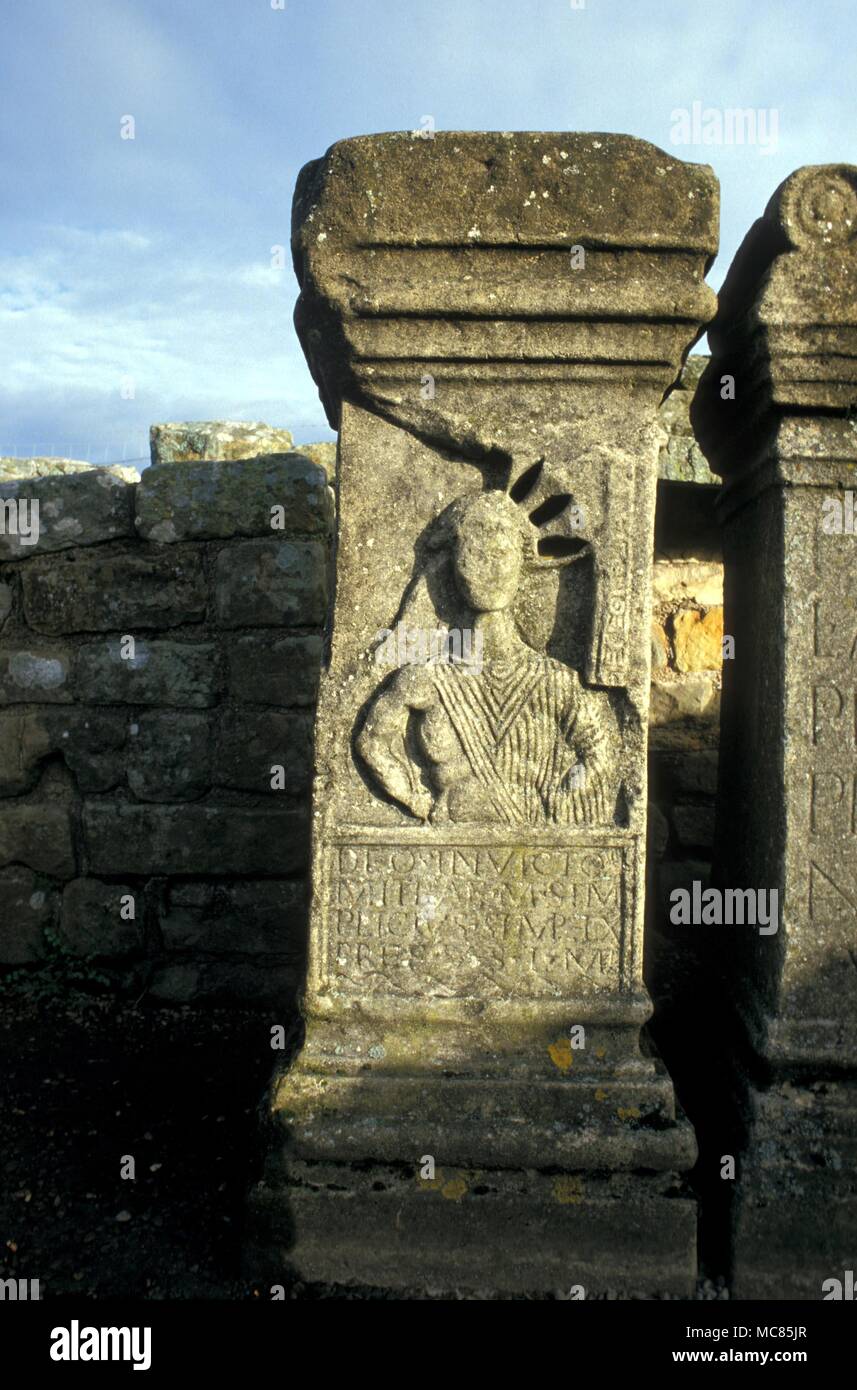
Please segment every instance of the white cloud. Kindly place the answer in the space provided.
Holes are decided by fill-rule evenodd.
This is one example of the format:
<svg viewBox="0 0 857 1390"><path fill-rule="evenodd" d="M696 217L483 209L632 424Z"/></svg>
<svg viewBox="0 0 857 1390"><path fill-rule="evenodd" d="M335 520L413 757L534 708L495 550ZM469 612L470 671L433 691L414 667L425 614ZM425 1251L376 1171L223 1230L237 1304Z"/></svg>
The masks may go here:
<svg viewBox="0 0 857 1390"><path fill-rule="evenodd" d="M271 267L271 247L288 243L291 195L299 166L337 139L373 130L413 129L430 113L440 129L615 130L640 136L685 159L712 164L722 183L722 250L710 280L719 285L738 244L778 183L797 165L847 158L852 144L854 0L825 0L823 24L814 6L784 6L781 0L722 0L715 8L692 0L589 0L581 11L564 0L290 0L282 13L261 0L40 0L7 9L0 73L4 99L13 115L0 139L0 177L5 195L0 217L0 450L40 452L31 446L54 435L107 451L135 448L154 420L235 416L286 425L302 441L331 436L290 322L297 289L291 271ZM716 106L779 109L778 154L724 147L670 148L670 112L695 100ZM136 140L119 139L119 120L127 112L137 120ZM133 377L135 398L121 399L120 381Z"/></svg>
<svg viewBox="0 0 857 1390"><path fill-rule="evenodd" d="M289 324L295 289L291 271L272 271L267 264L231 264L227 259L206 261L161 237L157 243L120 228L92 233L74 227L56 232L54 245L38 253L0 259L0 337L6 358L0 391L3 419L32 420L42 402L47 423L39 435L60 433L82 442L95 429L99 445L121 452L128 438L144 438L150 423L164 419L257 418L292 429L304 442L331 434L322 422L316 392ZM0 453L37 452L17 428L10 439L0 432ZM74 271L70 277L64 249L74 246Z"/></svg>

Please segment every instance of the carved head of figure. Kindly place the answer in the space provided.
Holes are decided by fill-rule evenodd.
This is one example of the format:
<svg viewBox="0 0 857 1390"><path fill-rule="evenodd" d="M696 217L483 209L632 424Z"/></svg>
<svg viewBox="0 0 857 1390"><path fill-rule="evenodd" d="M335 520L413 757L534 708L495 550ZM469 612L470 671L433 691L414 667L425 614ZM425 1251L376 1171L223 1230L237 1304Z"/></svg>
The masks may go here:
<svg viewBox="0 0 857 1390"><path fill-rule="evenodd" d="M510 607L516 595L524 560L524 538L519 508L505 492L491 491L460 502L454 509L452 517L453 557L455 580L462 598L476 612L498 612Z"/></svg>

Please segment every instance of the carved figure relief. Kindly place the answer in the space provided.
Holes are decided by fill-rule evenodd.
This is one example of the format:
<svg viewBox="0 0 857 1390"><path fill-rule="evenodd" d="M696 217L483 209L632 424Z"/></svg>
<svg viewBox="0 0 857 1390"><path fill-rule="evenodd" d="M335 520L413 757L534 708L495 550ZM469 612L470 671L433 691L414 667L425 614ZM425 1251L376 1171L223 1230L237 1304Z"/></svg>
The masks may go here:
<svg viewBox="0 0 857 1390"><path fill-rule="evenodd" d="M421 821L516 825L610 823L613 804L605 712L598 696L584 688L576 669L535 651L520 637L512 611L524 566L528 522L506 492L490 491L458 501L448 510L445 561L457 601L478 637L479 661L474 663L471 646L466 656L401 668L372 698L355 746L374 786Z"/></svg>

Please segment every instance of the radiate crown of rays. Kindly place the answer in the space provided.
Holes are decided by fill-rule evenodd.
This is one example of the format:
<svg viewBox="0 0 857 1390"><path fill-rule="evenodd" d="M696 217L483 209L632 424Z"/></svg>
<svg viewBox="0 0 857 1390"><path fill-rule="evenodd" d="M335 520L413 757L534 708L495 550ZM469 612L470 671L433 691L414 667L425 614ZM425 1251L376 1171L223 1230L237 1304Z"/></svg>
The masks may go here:
<svg viewBox="0 0 857 1390"><path fill-rule="evenodd" d="M506 488L487 488L483 492L464 495L449 505L436 520L427 538L427 551L431 556L445 550L459 522L465 515L495 502L498 518L513 522L519 532L526 566L530 568L555 568L586 558L592 551L591 533L585 511L572 494L558 487L543 459L522 470Z"/></svg>
<svg viewBox="0 0 857 1390"><path fill-rule="evenodd" d="M527 524L523 529L530 536L532 544L528 560L541 568L568 564L584 558L591 553L591 542L585 510L570 492L558 489L543 458L520 472L510 483L507 494L518 507Z"/></svg>

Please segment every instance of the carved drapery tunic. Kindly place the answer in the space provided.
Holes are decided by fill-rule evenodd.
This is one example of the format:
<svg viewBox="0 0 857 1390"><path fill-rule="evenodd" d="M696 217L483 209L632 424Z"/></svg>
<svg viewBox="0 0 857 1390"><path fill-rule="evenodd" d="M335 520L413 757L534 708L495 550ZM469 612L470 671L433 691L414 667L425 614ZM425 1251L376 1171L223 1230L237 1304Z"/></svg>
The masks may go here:
<svg viewBox="0 0 857 1390"><path fill-rule="evenodd" d="M606 738L600 713L573 669L525 648L506 659L489 661L477 669L465 662L446 662L402 669L374 702L359 742L362 755L388 793L414 813L435 822L507 824L598 824L610 820L605 783ZM416 719L414 746L426 766L432 794L427 794L408 746L408 726L412 715Z"/></svg>
<svg viewBox="0 0 857 1390"><path fill-rule="evenodd" d="M590 823L607 819L601 767L605 739L597 723L588 715L577 673L554 660L524 654L508 660L488 662L477 676L455 663L438 664L430 669L440 706L426 715L421 728L421 741L430 760L436 764L435 778L443 791L433 819L484 820L513 824ZM449 758L449 741L443 738L442 720L453 732L461 754Z"/></svg>

